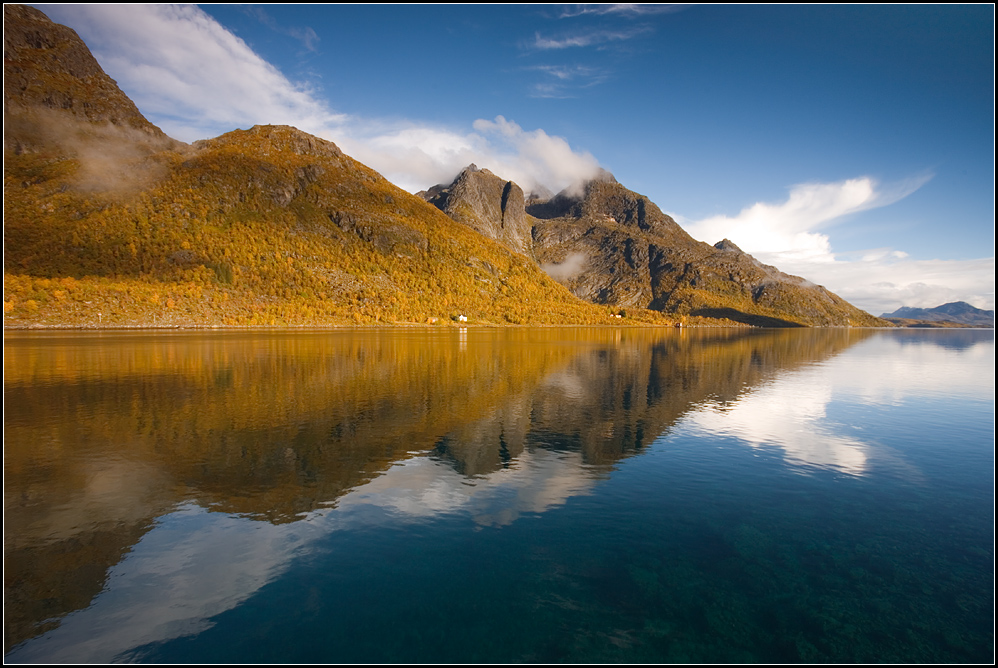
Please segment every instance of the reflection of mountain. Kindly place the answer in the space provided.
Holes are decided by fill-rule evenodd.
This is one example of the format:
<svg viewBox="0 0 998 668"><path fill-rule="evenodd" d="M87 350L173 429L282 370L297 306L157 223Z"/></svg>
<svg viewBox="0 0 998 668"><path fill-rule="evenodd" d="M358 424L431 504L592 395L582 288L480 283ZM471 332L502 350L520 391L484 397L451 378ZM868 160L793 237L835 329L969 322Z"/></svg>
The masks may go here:
<svg viewBox="0 0 998 668"><path fill-rule="evenodd" d="M916 329L906 329L898 334L891 339L902 345L917 345L936 346L956 351L966 350L984 342L993 342L995 338L994 331L963 329L951 329L944 332L927 332Z"/></svg>
<svg viewBox="0 0 998 668"><path fill-rule="evenodd" d="M644 448L684 414L707 400L724 403L778 371L830 356L871 333L845 330L548 330L503 331L173 334L8 337L5 348L5 554L7 562L7 647L44 630L42 623L84 606L102 589L108 571L165 512L190 499L206 508L279 524L346 501L353 489L379 495L395 508L430 513L466 507L483 523L504 525L521 512L540 512L586 490L619 460ZM505 507L487 498L492 488L517 490L520 500ZM429 476L439 494L431 499L419 476ZM414 457L425 454L441 463L429 469Z"/></svg>

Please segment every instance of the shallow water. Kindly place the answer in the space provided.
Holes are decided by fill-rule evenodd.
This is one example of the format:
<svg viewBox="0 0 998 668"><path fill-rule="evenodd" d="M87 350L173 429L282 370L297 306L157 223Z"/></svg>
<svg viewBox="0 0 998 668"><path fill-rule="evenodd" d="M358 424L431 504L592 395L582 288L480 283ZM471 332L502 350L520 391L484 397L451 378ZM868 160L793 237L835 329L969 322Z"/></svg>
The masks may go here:
<svg viewBox="0 0 998 668"><path fill-rule="evenodd" d="M54 333L5 335L5 660L12 662L991 662L994 624L994 334L990 331L772 330L452 329L411 331Z"/></svg>

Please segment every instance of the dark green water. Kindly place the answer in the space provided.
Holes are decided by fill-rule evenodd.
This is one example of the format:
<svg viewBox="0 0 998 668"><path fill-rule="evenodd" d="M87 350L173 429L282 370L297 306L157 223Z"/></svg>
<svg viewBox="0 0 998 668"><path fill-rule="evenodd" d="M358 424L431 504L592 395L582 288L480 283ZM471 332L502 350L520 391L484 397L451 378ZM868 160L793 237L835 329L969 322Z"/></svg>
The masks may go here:
<svg viewBox="0 0 998 668"><path fill-rule="evenodd" d="M473 330L5 335L5 661L10 662L482 662L799 662L992 663L994 656L994 344L993 331L805 331Z"/></svg>

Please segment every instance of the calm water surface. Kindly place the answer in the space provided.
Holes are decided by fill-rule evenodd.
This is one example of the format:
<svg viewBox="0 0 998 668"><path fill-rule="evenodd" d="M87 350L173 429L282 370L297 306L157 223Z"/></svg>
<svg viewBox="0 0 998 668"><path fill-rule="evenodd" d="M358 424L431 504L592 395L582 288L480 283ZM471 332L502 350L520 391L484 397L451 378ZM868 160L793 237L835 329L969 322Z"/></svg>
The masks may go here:
<svg viewBox="0 0 998 668"><path fill-rule="evenodd" d="M664 331L613 329L457 330L409 331L4 334L5 661L21 662L992 662L994 657L994 334L990 331L762 330Z"/></svg>

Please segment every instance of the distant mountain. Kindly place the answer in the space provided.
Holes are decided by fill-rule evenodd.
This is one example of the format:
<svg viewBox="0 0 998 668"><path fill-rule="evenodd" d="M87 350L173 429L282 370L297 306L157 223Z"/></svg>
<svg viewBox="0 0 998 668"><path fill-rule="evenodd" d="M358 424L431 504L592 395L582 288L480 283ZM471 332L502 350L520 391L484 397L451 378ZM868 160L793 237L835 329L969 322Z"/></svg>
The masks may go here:
<svg viewBox="0 0 998 668"><path fill-rule="evenodd" d="M759 326L891 326L887 323L860 310L821 287L758 262L727 239L713 246L695 240L649 199L625 188L606 170L577 190L567 190L547 199L533 195L525 202L518 186L473 165L461 172L452 184L437 186L419 194L456 220L536 260L550 274L579 297L598 304L624 308L654 309L674 317L702 317L719 318Z"/></svg>
<svg viewBox="0 0 998 668"><path fill-rule="evenodd" d="M994 327L995 317L995 310L984 310L976 308L964 301L949 303L929 309L909 307L902 307L891 313L882 314L881 317L887 319L896 319L932 322L952 322L977 327Z"/></svg>

